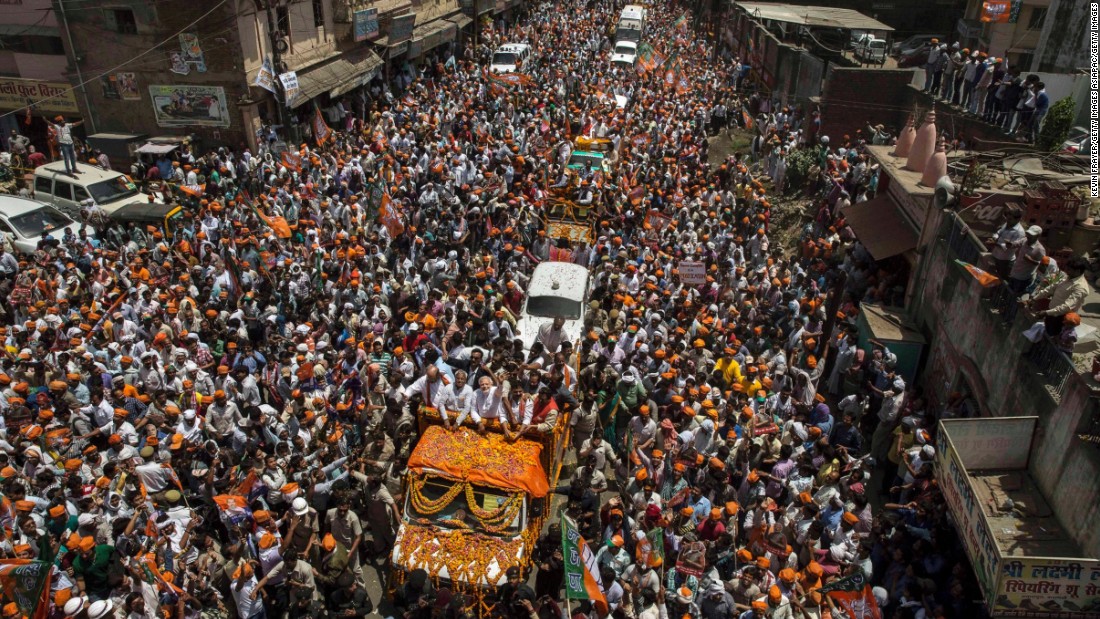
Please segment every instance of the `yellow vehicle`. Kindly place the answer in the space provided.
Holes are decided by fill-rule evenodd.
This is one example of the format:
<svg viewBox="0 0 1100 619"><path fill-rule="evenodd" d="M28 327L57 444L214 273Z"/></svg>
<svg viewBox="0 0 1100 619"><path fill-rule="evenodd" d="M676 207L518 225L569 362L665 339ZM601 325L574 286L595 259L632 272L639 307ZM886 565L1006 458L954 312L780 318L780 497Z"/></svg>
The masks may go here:
<svg viewBox="0 0 1100 619"><path fill-rule="evenodd" d="M552 432L508 441L499 427L488 426L486 433L480 435L470 423L452 430L442 427L437 410L421 409L419 419L422 432L408 462L404 508L392 554L393 586L403 582L411 570L424 569L437 587L444 586L471 596L478 616L491 614L495 601L495 589L506 582L506 570L517 566L525 579L532 569L532 554L550 510L551 494L560 474L563 451L569 440L569 414L560 415Z"/></svg>

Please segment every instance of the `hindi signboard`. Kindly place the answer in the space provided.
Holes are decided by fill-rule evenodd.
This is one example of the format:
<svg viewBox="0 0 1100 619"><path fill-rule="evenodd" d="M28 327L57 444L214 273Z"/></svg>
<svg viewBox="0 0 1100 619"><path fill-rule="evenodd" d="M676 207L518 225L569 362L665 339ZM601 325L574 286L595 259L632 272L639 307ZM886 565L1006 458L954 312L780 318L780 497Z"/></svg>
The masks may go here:
<svg viewBox="0 0 1100 619"><path fill-rule="evenodd" d="M408 41L411 37L414 29L416 16L414 12L410 14L402 15L393 17L389 28L388 41L391 46L397 43Z"/></svg>
<svg viewBox="0 0 1100 619"><path fill-rule="evenodd" d="M377 8L369 8L355 11L353 15L353 38L355 42L360 42L373 39L379 37L379 30L378 13Z"/></svg>
<svg viewBox="0 0 1100 619"><path fill-rule="evenodd" d="M78 114L79 112L72 88L68 83L16 78L0 77L0 110L17 110L33 103L33 114Z"/></svg>
<svg viewBox="0 0 1100 619"><path fill-rule="evenodd" d="M702 261L686 260L681 260L678 266L678 270L681 281L686 284L692 286L706 284L706 268Z"/></svg>

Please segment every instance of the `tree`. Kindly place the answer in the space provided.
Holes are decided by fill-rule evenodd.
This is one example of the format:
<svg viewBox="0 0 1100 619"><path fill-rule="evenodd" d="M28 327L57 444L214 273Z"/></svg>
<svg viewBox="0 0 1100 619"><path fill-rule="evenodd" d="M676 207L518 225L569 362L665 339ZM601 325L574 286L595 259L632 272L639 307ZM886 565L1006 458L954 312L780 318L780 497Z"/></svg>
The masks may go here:
<svg viewBox="0 0 1100 619"><path fill-rule="evenodd" d="M1075 108L1075 104L1071 97L1065 97L1050 107L1040 130L1036 146L1043 151L1053 151L1059 148L1066 139L1072 126Z"/></svg>

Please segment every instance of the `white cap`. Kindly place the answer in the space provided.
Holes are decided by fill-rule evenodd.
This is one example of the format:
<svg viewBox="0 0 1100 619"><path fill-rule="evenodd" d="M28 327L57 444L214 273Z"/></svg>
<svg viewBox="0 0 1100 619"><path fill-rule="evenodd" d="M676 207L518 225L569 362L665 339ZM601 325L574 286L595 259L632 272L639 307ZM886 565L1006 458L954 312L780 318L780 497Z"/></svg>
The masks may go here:
<svg viewBox="0 0 1100 619"><path fill-rule="evenodd" d="M308 510L308 504L305 498L301 497L297 497L292 501L291 508L292 511L295 515L300 516L304 515Z"/></svg>
<svg viewBox="0 0 1100 619"><path fill-rule="evenodd" d="M188 409L183 412L183 418L189 421L196 419L196 412L192 409Z"/></svg>
<svg viewBox="0 0 1100 619"><path fill-rule="evenodd" d="M89 526L95 523L96 519L95 515L88 513L81 513L78 517L78 527L84 527Z"/></svg>
<svg viewBox="0 0 1100 619"><path fill-rule="evenodd" d="M89 619L101 619L113 611L114 605L112 601L108 600L102 600L92 603L87 612Z"/></svg>
<svg viewBox="0 0 1100 619"><path fill-rule="evenodd" d="M87 603L87 598L83 597L76 597L68 599L63 608L64 614L71 616L76 615L84 609Z"/></svg>
<svg viewBox="0 0 1100 619"><path fill-rule="evenodd" d="M921 455L926 459L930 459L935 457L935 450L933 446L925 444L921 449Z"/></svg>

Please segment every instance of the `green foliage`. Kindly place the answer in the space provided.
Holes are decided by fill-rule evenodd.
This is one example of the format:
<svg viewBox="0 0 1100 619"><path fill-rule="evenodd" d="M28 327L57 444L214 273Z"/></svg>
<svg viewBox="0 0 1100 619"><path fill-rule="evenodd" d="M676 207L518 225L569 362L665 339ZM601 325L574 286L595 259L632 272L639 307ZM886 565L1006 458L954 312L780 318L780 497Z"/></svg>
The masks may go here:
<svg viewBox="0 0 1100 619"><path fill-rule="evenodd" d="M1037 141L1037 147L1044 151L1053 151L1059 148L1067 138L1072 125L1075 108L1075 104L1071 97L1065 97L1050 107L1044 120Z"/></svg>
<svg viewBox="0 0 1100 619"><path fill-rule="evenodd" d="M790 187L800 189L802 188L808 179L810 168L816 164L817 160L817 149L810 149L804 148L793 151L787 158L788 167L786 177Z"/></svg>

